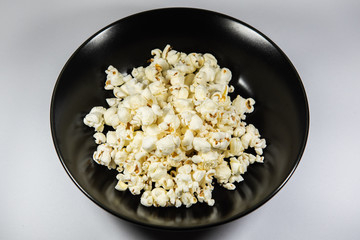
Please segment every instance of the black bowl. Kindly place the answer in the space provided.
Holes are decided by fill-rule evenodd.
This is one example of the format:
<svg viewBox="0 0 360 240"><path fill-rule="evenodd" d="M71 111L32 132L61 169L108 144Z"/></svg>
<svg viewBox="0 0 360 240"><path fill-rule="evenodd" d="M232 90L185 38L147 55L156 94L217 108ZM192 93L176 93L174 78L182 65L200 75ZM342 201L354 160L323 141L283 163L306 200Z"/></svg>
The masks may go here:
<svg viewBox="0 0 360 240"><path fill-rule="evenodd" d="M277 193L293 173L299 162L305 147L309 129L309 113L306 95L301 81L294 67L284 53L268 38L252 27L234 18L221 14L205 10L185 8L170 8L147 11L124 18L106 27L91 37L77 49L65 65L54 88L51 105L51 127L54 144L59 157L68 174L81 191L102 208L123 219L145 226L166 229L192 229L217 225L236 219L256 209ZM93 106L107 106L105 98L111 96L111 92L103 89L105 78L104 70L110 65L114 65L123 73L129 73L133 67L147 65L146 60L151 57L150 51L155 48L161 48L170 43L176 50L186 52L212 53L218 60L220 66L229 68L233 75L231 83L236 89L232 97L238 94L256 99L255 111L247 116L246 123L253 123L267 141L268 146L264 152L265 164L252 164L244 176L245 181L238 183L235 191L230 191L216 185L213 194L216 204L212 207L199 203L189 208L163 208L145 207L140 204L140 198L128 192L120 192L114 189L116 172L96 164L92 159L92 154L96 148L92 135L94 131L83 124L83 118Z"/></svg>

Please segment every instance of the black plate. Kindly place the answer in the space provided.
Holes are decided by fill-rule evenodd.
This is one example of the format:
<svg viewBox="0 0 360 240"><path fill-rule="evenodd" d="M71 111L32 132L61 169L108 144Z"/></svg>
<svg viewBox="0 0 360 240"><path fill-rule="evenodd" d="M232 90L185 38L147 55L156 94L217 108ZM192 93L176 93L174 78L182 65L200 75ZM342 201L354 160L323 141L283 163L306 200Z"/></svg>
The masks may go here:
<svg viewBox="0 0 360 240"><path fill-rule="evenodd" d="M54 88L51 105L51 127L54 144L59 157L68 174L83 193L101 207L119 217L145 226L169 229L191 229L212 226L227 222L249 213L263 204L279 191L293 173L300 160L307 140L309 124L309 113L306 95L301 81L294 67L284 53L268 38L252 27L238 20L225 15L205 10L184 8L170 8L143 12L120 20L99 31L78 48L65 65ZM169 42L176 50L186 52L212 53L218 60L220 66L227 67L232 71L233 77L231 84L235 86L236 94L256 99L255 111L247 117L247 122L255 125L269 144L264 153L265 164L252 164L244 176L244 181L238 184L236 191L229 191L217 186L214 191L215 204L212 208L204 204L197 204L189 208L148 208L139 204L139 196L134 196L128 192L120 192L114 189L116 172L112 171L93 162L92 153L97 148L92 137L93 130L84 125L82 120L92 107L98 105L107 106L105 98L111 96L111 92L103 89L105 78L104 70L111 64L124 73L129 73L133 67L147 65L146 60L151 57L150 51L155 48L163 48Z"/></svg>

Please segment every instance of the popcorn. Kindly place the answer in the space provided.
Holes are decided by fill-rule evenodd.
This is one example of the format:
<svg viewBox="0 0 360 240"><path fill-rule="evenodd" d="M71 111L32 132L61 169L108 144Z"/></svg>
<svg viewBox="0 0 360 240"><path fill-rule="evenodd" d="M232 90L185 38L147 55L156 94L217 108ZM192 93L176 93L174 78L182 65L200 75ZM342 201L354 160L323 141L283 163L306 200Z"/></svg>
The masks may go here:
<svg viewBox="0 0 360 240"><path fill-rule="evenodd" d="M116 135L116 132L114 131L108 131L106 135L106 142L109 146L116 147L114 146L118 145L118 139Z"/></svg>
<svg viewBox="0 0 360 240"><path fill-rule="evenodd" d="M226 150L229 145L231 141L230 140L231 136L229 133L225 132L212 132L214 133L210 133L210 142L213 148L222 150Z"/></svg>
<svg viewBox="0 0 360 240"><path fill-rule="evenodd" d="M193 141L193 147L196 151L200 152L205 153L209 152L211 150L211 146L209 142L204 138L195 137Z"/></svg>
<svg viewBox="0 0 360 240"><path fill-rule="evenodd" d="M227 162L224 161L214 169L217 171L215 173L215 177L219 183L227 183L229 178L231 177L231 171L229 167Z"/></svg>
<svg viewBox="0 0 360 240"><path fill-rule="evenodd" d="M219 84L223 84L227 86L228 83L230 82L232 75L230 70L226 68L223 68L219 71L218 71L216 75L214 81L215 79L215 83Z"/></svg>
<svg viewBox="0 0 360 240"><path fill-rule="evenodd" d="M205 64L204 67L203 66L195 76L194 81L194 82L198 84L204 85L210 82L213 82L215 78L216 70L218 70L214 68L208 64Z"/></svg>
<svg viewBox="0 0 360 240"><path fill-rule="evenodd" d="M164 156L170 155L175 150L176 146L174 137L171 135L167 135L167 136L163 138L158 141L157 141L156 145L156 149L157 155Z"/></svg>
<svg viewBox="0 0 360 240"><path fill-rule="evenodd" d="M154 199L151 193L151 191L146 191L142 194L141 199L141 201L140 199L142 205L149 207L153 205Z"/></svg>
<svg viewBox="0 0 360 240"><path fill-rule="evenodd" d="M231 138L230 143L230 151L229 151L232 156L237 156L241 154L244 150L244 147L241 140L238 138Z"/></svg>
<svg viewBox="0 0 360 240"><path fill-rule="evenodd" d="M139 124L145 126L151 125L152 124L156 121L157 117L151 108L147 106L143 106L145 107L140 107L136 112L135 116L133 117L133 121L134 121L138 120Z"/></svg>
<svg viewBox="0 0 360 240"><path fill-rule="evenodd" d="M193 109L193 102L189 99L185 99L179 98L173 101L173 106L174 106L177 113L182 113L180 112L188 111Z"/></svg>
<svg viewBox="0 0 360 240"><path fill-rule="evenodd" d="M93 159L96 163L118 171L116 189L120 191L129 191L135 195L141 195L140 201L142 205L155 207L182 206L189 207L199 202L212 206L216 203L212 196L215 181L228 190L234 190L237 183L244 180L242 176L251 164L264 162L263 151L267 144L253 124L245 124L245 114L253 112L255 101L251 98L244 99L239 95L232 101L228 94L234 92L234 87L229 85L232 75L230 70L219 66L216 58L211 54L191 53L187 54L173 50L169 44L163 50L155 49L151 51L152 57L148 66L133 68L130 74L122 74L114 67L110 65L106 71L105 89L113 91L114 97L105 99L109 108L99 106L92 108L83 120L84 124L95 129L94 137L97 148L93 155ZM250 148L254 150L253 154L244 152ZM103 134L105 124L109 126Z"/></svg>
<svg viewBox="0 0 360 240"><path fill-rule="evenodd" d="M146 136L143 138L142 145L142 149L143 149L148 152L150 152L156 149L156 147L157 137L151 136Z"/></svg>
<svg viewBox="0 0 360 240"><path fill-rule="evenodd" d="M93 136L95 139L95 143L100 144L105 143L106 141L106 136L104 134L100 132L96 132Z"/></svg>
<svg viewBox="0 0 360 240"><path fill-rule="evenodd" d="M195 170L193 174L192 174L194 181L199 182L201 182L202 181L204 177L206 172L204 171L206 170L197 170L196 172Z"/></svg>
<svg viewBox="0 0 360 240"><path fill-rule="evenodd" d="M148 176L155 182L161 179L167 175L167 171L166 166L162 165L164 164L160 162L153 162L155 163L151 163L148 170Z"/></svg>
<svg viewBox="0 0 360 240"><path fill-rule="evenodd" d="M104 120L105 124L106 124L115 128L116 126L120 124L120 122L119 118L117 114L117 108L115 107L111 107L105 111L104 116Z"/></svg>
<svg viewBox="0 0 360 240"><path fill-rule="evenodd" d="M114 87L113 92L114 96L119 99L125 98L127 95L122 89L118 87Z"/></svg>
<svg viewBox="0 0 360 240"><path fill-rule="evenodd" d="M113 151L112 147L109 146L104 144L100 144L102 145L98 145L97 149L94 153L93 155L93 159L99 164L104 165L110 168L111 167L110 164L112 159L111 155L112 149Z"/></svg>
<svg viewBox="0 0 360 240"><path fill-rule="evenodd" d="M123 78L123 77L118 71L118 70L111 65L110 65L106 71L105 72L107 75L107 79L105 83L105 89L107 90L111 90L115 88L113 87L119 86L124 83Z"/></svg>
<svg viewBox="0 0 360 240"><path fill-rule="evenodd" d="M123 100L122 105L127 108L131 109L135 109L134 110L147 105L147 102L145 98L139 94L133 94L135 95L128 96Z"/></svg>
<svg viewBox="0 0 360 240"><path fill-rule="evenodd" d="M203 126L203 120L196 114L194 114L191 119L190 123L189 124L189 128L192 130L196 131L200 130Z"/></svg>
<svg viewBox="0 0 360 240"><path fill-rule="evenodd" d="M164 117L163 122L159 124L159 128L163 130L164 131L168 131L173 132L177 129L179 128L180 124L180 119L174 114L170 114L172 113L168 114Z"/></svg>
<svg viewBox="0 0 360 240"><path fill-rule="evenodd" d="M171 69L166 72L166 78L169 79L171 85L174 86L179 85L183 85L185 81L185 74L180 71L173 69Z"/></svg>
<svg viewBox="0 0 360 240"><path fill-rule="evenodd" d="M100 132L102 132L104 128L104 114L106 111L106 109L102 107L93 107L89 113L89 114L86 115L83 121L85 125L89 126L90 127L94 127L95 131Z"/></svg>
<svg viewBox="0 0 360 240"><path fill-rule="evenodd" d="M165 189L161 188L154 188L151 192L152 198L153 196L154 205L157 206L164 207L166 206L169 199L169 198Z"/></svg>
<svg viewBox="0 0 360 240"><path fill-rule="evenodd" d="M193 147L193 145L194 135L192 131L188 129L185 133L183 138L181 142L181 146L186 150L184 151L188 151L192 149Z"/></svg>
<svg viewBox="0 0 360 240"><path fill-rule="evenodd" d="M123 124L127 124L132 118L131 112L129 108L119 106L117 112L118 117L119 121L123 123Z"/></svg>
<svg viewBox="0 0 360 240"><path fill-rule="evenodd" d="M197 85L199 86L196 86L194 90L195 92L194 96L196 100L201 101L203 101L207 99L208 97L208 88L207 90L206 86L202 85Z"/></svg>
<svg viewBox="0 0 360 240"><path fill-rule="evenodd" d="M107 98L106 101L110 107L115 107L119 104L120 100L119 98Z"/></svg>

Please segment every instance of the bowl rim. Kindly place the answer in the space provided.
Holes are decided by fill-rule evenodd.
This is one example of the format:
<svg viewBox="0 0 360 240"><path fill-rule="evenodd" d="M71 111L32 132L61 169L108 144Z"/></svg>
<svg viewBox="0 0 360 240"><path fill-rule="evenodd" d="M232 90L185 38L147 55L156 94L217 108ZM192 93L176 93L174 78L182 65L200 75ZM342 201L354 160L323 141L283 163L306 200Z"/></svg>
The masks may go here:
<svg viewBox="0 0 360 240"><path fill-rule="evenodd" d="M268 201L282 189L292 176L297 168L304 153L309 135L310 127L310 119L309 104L303 82L302 82L299 74L290 60L284 52L269 38L264 34L252 26L234 17L216 11L199 8L187 7L165 7L146 10L129 15L113 22L102 28L85 40L71 55L64 65L58 76L52 93L50 107L50 124L52 139L56 152L61 163L67 174L73 182L81 191L87 197L100 207L113 215L136 225L151 229L166 230L177 230L188 231L205 229L216 226L222 225L240 218L256 210ZM272 193L252 207L241 213L221 221L206 224L199 226L185 226L187 227L164 226L135 220L120 214L108 208L89 194L76 180L66 165L60 150L55 129L54 111L55 99L59 83L65 70L69 64L82 48L98 35L116 25L128 19L152 12L171 11L180 11L196 11L211 14L222 18L227 19L242 25L258 34L271 44L281 55L286 61L294 72L304 99L305 115L306 122L305 123L305 134L295 163L288 175Z"/></svg>

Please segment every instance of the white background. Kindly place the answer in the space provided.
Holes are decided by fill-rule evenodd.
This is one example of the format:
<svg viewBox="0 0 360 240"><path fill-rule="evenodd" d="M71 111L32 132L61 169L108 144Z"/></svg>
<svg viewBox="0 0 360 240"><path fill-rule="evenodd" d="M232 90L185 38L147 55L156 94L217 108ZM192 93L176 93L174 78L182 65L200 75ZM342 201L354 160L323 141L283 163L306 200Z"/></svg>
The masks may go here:
<svg viewBox="0 0 360 240"><path fill-rule="evenodd" d="M167 238L178 239L277 239L360 239L360 162L359 151L360 115L359 111L360 99L358 92L360 88L360 0L321 1L315 0L270 0L266 1L252 0L239 1L141 0L122 1L116 0L94 0L30 1L2 0L0 4L0 74L1 84L0 93L1 105L0 126L1 130L0 201L0 239L163 239ZM217 11L239 19L255 27L274 41L288 56L298 71L303 81L309 101L311 125L307 146L299 166L290 180L278 194L258 210L242 218L222 226L197 232L185 233L158 232L144 229L119 219L101 209L80 192L67 175L59 161L52 143L49 119L50 102L53 88L62 67L74 51L91 35L105 26L123 17L146 10L171 6L182 6L202 8Z"/></svg>

